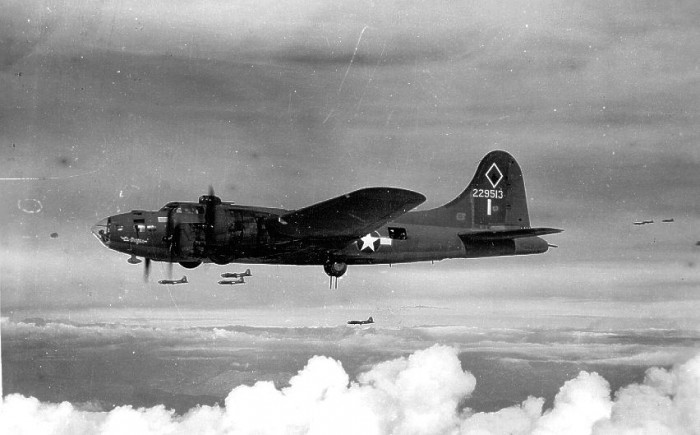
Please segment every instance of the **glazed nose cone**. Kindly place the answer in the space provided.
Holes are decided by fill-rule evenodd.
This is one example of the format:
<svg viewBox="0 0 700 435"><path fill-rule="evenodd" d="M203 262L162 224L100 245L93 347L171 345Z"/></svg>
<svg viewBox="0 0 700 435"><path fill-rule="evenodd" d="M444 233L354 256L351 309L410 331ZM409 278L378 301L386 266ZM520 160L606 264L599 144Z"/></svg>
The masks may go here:
<svg viewBox="0 0 700 435"><path fill-rule="evenodd" d="M97 237L99 241L105 245L108 245L109 241L109 233L108 218L104 218L91 227L91 232Z"/></svg>

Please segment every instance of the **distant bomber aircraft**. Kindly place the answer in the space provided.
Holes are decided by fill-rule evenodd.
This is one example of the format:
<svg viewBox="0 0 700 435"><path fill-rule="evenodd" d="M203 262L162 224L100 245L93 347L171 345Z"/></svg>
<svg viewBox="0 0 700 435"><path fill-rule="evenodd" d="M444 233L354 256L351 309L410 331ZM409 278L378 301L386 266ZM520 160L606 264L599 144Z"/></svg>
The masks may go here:
<svg viewBox="0 0 700 435"><path fill-rule="evenodd" d="M246 271L242 273L222 273L220 276L223 278L233 278L248 277L252 276L250 269L246 269Z"/></svg>
<svg viewBox="0 0 700 435"><path fill-rule="evenodd" d="M168 285L184 284L188 283L187 277L183 276L181 279L177 280L167 279L159 280L158 282L159 284Z"/></svg>
<svg viewBox="0 0 700 435"><path fill-rule="evenodd" d="M632 224L640 226L648 224L652 224L655 222L652 220L645 220L641 221L636 221Z"/></svg>
<svg viewBox="0 0 700 435"><path fill-rule="evenodd" d="M371 316L366 320L352 320L347 322L347 324L352 325L360 325L371 324L375 322Z"/></svg>
<svg viewBox="0 0 700 435"><path fill-rule="evenodd" d="M387 264L440 260L450 258L470 258L538 254L548 251L548 243L538 236L562 232L558 229L530 226L526 196L521 168L513 157L504 151L492 151L482 159L470 184L458 197L443 206L428 210L408 212L426 200L422 194L400 188L384 187L365 188L297 210L237 205L215 196L212 189L197 202L170 202L157 211L137 210L104 218L92 228L93 233L108 248L131 255L145 258L144 272L147 277L151 260L180 264L186 268L194 268L203 263L212 262L216 264L243 263L306 265L320 265L332 280L345 274L348 265Z"/></svg>
<svg viewBox="0 0 700 435"><path fill-rule="evenodd" d="M220 285L228 285L245 284L244 278L242 277L238 278L240 279L234 280L221 280L217 283Z"/></svg>

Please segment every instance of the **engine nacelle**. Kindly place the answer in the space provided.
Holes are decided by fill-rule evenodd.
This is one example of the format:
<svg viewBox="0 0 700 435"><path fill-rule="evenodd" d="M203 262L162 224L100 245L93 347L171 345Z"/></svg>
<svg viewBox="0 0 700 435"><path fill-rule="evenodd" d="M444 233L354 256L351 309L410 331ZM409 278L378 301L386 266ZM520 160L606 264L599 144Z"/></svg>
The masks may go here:
<svg viewBox="0 0 700 435"><path fill-rule="evenodd" d="M179 264L183 267L187 269L193 269L199 266L202 262L200 261L180 261Z"/></svg>

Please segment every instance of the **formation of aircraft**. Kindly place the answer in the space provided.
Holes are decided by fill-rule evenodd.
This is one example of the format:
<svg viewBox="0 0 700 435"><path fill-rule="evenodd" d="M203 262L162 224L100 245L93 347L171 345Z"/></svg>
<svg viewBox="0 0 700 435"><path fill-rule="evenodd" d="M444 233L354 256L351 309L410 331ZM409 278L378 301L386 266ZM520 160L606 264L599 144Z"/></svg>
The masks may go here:
<svg viewBox="0 0 700 435"><path fill-rule="evenodd" d="M244 278L242 276L235 280L222 280L218 281L218 284L221 285L228 285L245 284Z"/></svg>
<svg viewBox="0 0 700 435"><path fill-rule="evenodd" d="M188 283L187 277L183 276L181 279L177 280L167 279L163 279L158 281L159 284L168 285L184 284Z"/></svg>
<svg viewBox="0 0 700 435"><path fill-rule="evenodd" d="M252 276L250 269L246 269L246 271L239 273L222 273L221 276L223 278L239 278L236 280L220 280L217 284L224 285L246 284L243 277L248 276ZM183 276L181 279L177 280L167 279L163 279L158 281L159 284L167 285L186 284L188 283L187 277ZM142 260L139 260L134 256L137 265ZM131 263L135 262L131 257L128 261Z"/></svg>
<svg viewBox="0 0 700 435"><path fill-rule="evenodd" d="M352 325L360 325L371 324L375 322L371 316L366 320L352 320L347 322L347 324Z"/></svg>
<svg viewBox="0 0 700 435"><path fill-rule="evenodd" d="M129 263L139 256L145 259L144 272L147 277L151 260L178 264L189 269L206 262L221 265L232 263L307 265L320 265L332 281L345 274L349 265L388 264L441 260L451 258L473 258L537 254L546 252L550 246L541 236L563 231L545 227L531 227L522 172L516 160L505 151L492 151L482 159L471 182L459 196L441 207L419 211L410 211L427 199L422 194L405 189L390 187L371 187L358 190L297 210L241 205L223 201L211 190L196 202L169 202L157 211L136 210L107 217L93 226L92 232L105 247L131 256Z"/></svg>
<svg viewBox="0 0 700 435"><path fill-rule="evenodd" d="M235 278L248 277L252 276L250 269L246 269L246 271L241 273L222 273L220 276L223 278Z"/></svg>
<svg viewBox="0 0 700 435"><path fill-rule="evenodd" d="M633 222L633 225L642 225L653 224L655 220L643 220L641 221L637 221ZM662 219L661 222L664 223L673 223L675 222L674 218L668 218L666 219Z"/></svg>

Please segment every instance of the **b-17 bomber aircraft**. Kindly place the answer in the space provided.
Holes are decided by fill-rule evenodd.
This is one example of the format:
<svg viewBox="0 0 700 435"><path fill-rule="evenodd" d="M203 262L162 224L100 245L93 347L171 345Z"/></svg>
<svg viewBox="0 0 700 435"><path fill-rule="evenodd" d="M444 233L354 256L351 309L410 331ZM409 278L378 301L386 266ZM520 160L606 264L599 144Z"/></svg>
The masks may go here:
<svg viewBox="0 0 700 435"><path fill-rule="evenodd" d="M230 285L245 284L245 281L243 277L239 277L238 279L234 280L229 280L231 279L226 280L222 280L218 281L218 284L221 285Z"/></svg>
<svg viewBox="0 0 700 435"><path fill-rule="evenodd" d="M223 278L237 278L248 277L252 276L250 269L246 269L246 271L241 273L222 273L220 276Z"/></svg>
<svg viewBox="0 0 700 435"><path fill-rule="evenodd" d="M372 317L371 316L366 320L351 320L347 322L347 324L352 325L365 325L374 323L374 321Z"/></svg>
<svg viewBox="0 0 700 435"><path fill-rule="evenodd" d="M470 184L458 197L443 206L427 210L408 212L426 200L422 194L400 188L386 187L365 188L297 210L240 205L223 201L211 191L196 202L170 202L157 211L136 210L108 217L97 223L91 230L102 244L113 250L145 259L146 275L151 261L178 263L189 270L207 262L223 265L231 263L320 265L331 280L345 275L348 265L389 264L439 260L451 258L473 258L546 253L550 245L539 236L562 232L555 228L531 227L522 172L516 160L505 151L492 151L482 159Z"/></svg>
<svg viewBox="0 0 700 435"><path fill-rule="evenodd" d="M159 280L158 283L164 285L169 285L184 284L188 283L187 277L183 276L182 278L178 280L166 279Z"/></svg>

